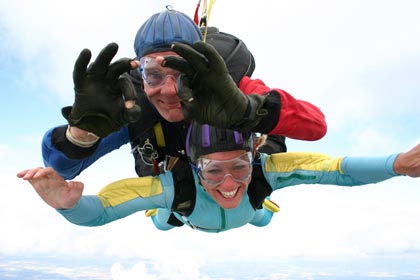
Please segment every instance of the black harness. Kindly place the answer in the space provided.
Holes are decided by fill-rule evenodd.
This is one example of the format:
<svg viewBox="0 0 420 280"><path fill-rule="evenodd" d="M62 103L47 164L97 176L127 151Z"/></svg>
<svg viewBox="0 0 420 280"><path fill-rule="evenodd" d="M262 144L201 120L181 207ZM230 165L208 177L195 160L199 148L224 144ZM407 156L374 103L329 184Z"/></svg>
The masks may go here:
<svg viewBox="0 0 420 280"><path fill-rule="evenodd" d="M171 208L172 212L176 212L182 216L187 217L193 212L196 201L196 189L191 166L187 163L179 160L172 170L175 192L175 196ZM260 153L257 152L254 159L252 178L247 191L250 202L254 209L261 209L265 198L272 193L272 189L265 178L262 169L261 162L260 164L261 157ZM172 213L168 219L168 223L174 226L180 226L185 225Z"/></svg>
<svg viewBox="0 0 420 280"><path fill-rule="evenodd" d="M185 154L185 141L189 123L185 122L169 123L161 117L147 99L142 86L141 79L137 71L133 70L129 75L138 93L137 103L142 109L140 118L138 122L129 125L129 131L133 155L135 160L136 172L140 177L145 176L157 175L167 170L173 171L174 189L175 195L171 210L183 216L188 217L194 209L196 200L196 191L194 178L191 167ZM256 152L253 165L252 178L247 190L250 202L254 209L261 209L265 198L271 194L272 189L264 177L260 161L260 153ZM259 150L269 153L286 151L285 139L281 136L273 136L267 143L273 144L264 146ZM177 226L181 226L184 224L172 214L167 223ZM172 157L178 158L176 164L171 168L167 169L165 163Z"/></svg>

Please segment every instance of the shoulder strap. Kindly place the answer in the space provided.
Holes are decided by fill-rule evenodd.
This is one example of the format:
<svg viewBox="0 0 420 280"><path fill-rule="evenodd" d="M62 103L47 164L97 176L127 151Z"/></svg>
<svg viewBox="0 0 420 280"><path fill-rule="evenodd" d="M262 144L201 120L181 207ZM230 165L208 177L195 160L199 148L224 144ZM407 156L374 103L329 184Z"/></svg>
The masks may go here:
<svg viewBox="0 0 420 280"><path fill-rule="evenodd" d="M153 128L155 136L156 136L157 145L160 147L164 147L166 146L165 139L163 131L161 122L159 122L155 124Z"/></svg>
<svg viewBox="0 0 420 280"><path fill-rule="evenodd" d="M178 160L172 169L172 173L174 184L174 200L171 207L171 210L178 213L183 216L189 216L192 212L195 206L196 198L196 190L194 177L192 171L192 169L188 163L182 160L178 159ZM180 226L184 224L180 222L173 214L168 218L168 223L176 226Z"/></svg>
<svg viewBox="0 0 420 280"><path fill-rule="evenodd" d="M256 152L252 173L252 178L247 191L249 198L250 202L254 209L261 209L265 198L271 194L273 190L265 178L263 173L261 163L260 165L261 159L261 154L258 152Z"/></svg>

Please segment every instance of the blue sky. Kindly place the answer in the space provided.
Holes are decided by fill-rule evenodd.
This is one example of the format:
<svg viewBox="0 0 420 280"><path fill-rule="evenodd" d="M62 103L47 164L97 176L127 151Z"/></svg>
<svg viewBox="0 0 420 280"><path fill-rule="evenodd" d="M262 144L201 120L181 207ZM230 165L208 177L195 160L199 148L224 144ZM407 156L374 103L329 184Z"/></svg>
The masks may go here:
<svg viewBox="0 0 420 280"><path fill-rule="evenodd" d="M84 47L91 48L94 58L102 47L113 40L121 46L117 56L134 57L133 44L135 33L145 19L168 4L192 16L198 0L168 1L155 0L114 2L110 1L31 1L27 0L7 1L0 0L0 94L3 98L0 113L3 132L0 142L0 165L2 201L0 208L2 227L0 234L0 279L25 279L24 272L42 279L140 279L202 279L241 279L239 273L249 268L249 279L261 279L258 270L264 271L264 279L365 279L379 277L402 279L419 279L420 239L420 180L400 177L380 184L354 188L343 188L331 186L300 186L276 192L272 197L282 208L267 228L257 228L250 226L220 234L205 234L185 227L169 232L159 232L141 212L99 228L85 228L72 225L41 201L29 185L14 176L19 170L42 165L40 145L43 134L50 128L65 123L59 110L73 101L72 71L74 60ZM316 142L288 141L289 151L317 151L335 156L350 155L383 155L407 150L420 141L419 122L420 26L418 1L362 0L339 2L334 0L270 1L218 1L214 5L209 23L243 39L256 58L256 70L253 77L262 79L269 86L284 89L298 98L314 103L325 113L329 128L327 136ZM128 145L100 160L76 179L85 182L85 194L94 194L107 183L124 177L135 176L133 162ZM88 266L91 275L82 274Z"/></svg>

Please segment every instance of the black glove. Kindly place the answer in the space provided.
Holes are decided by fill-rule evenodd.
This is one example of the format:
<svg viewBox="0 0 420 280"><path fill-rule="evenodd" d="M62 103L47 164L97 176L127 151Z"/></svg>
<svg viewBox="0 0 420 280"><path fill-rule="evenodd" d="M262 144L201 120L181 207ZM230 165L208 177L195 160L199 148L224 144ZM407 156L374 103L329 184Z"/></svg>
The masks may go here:
<svg viewBox="0 0 420 280"><path fill-rule="evenodd" d="M170 56L165 57L164 67L169 67L184 73L178 80L178 94L180 98L185 120L194 120L200 123L206 123L217 127L231 129L241 131L248 131L255 127L268 112L262 108L265 101L265 97L257 94L247 95L243 94L233 80L229 73L225 63L214 47L202 41L197 41L192 47L188 45L180 43L175 43L172 48L177 53L182 57Z"/></svg>
<svg viewBox="0 0 420 280"><path fill-rule="evenodd" d="M137 105L130 109L126 109L125 105L125 101L137 99L137 94L133 84L128 77L120 76L131 69L130 63L131 59L127 58L123 58L111 64L111 61L117 52L119 46L115 43L110 43L102 50L94 62L87 67L91 58L91 53L89 49L84 49L77 59L74 67L73 76L75 95L74 105L62 108L62 113L70 125L74 126L92 133L100 137L104 137L113 132L119 130L122 126L137 121L140 115L140 107Z"/></svg>

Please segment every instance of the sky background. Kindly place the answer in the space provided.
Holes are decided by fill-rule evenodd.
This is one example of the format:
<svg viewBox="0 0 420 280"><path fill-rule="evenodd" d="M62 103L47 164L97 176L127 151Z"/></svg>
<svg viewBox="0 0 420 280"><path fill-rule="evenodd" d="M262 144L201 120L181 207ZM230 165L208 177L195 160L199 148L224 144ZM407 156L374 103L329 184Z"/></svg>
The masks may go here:
<svg viewBox="0 0 420 280"><path fill-rule="evenodd" d="M168 3L192 17L198 0L89 1L0 0L0 115L2 131L0 141L0 222L0 279L260 279L420 279L420 179L400 177L379 184L353 188L314 185L294 187L275 192L272 197L281 208L268 227L260 228L249 226L219 234L204 233L184 227L167 232L158 231L142 212L101 227L92 228L80 227L69 223L39 198L28 183L17 179L16 174L20 170L43 165L40 146L43 135L49 128L66 123L59 109L73 103L72 69L75 60L83 48L90 48L94 58L107 43L114 41L120 45L117 57L134 57L133 42L138 28L152 14L163 10ZM307 100L318 106L325 113L329 132L322 140L313 142L287 140L289 151L317 151L335 156L354 155L374 156L406 151L420 142L419 115L420 73L420 2L413 0L357 0L347 1L325 0L274 1L218 0L214 4L209 23L241 38L253 53L257 64L253 77L262 79L268 86L284 89L299 99ZM76 179L85 182L85 194L95 194L107 183L126 177L135 176L133 160L128 145L101 159Z"/></svg>

